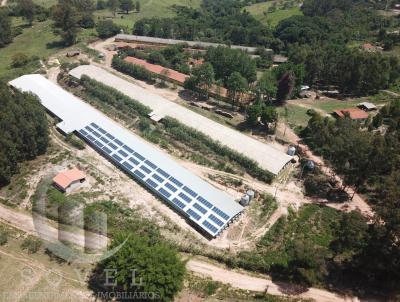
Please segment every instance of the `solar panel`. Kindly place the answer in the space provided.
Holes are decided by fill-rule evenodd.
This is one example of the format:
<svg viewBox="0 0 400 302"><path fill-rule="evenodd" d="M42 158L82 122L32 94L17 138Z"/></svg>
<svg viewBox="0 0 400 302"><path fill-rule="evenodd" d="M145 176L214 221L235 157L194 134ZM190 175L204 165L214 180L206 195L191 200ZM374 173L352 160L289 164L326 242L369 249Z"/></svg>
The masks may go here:
<svg viewBox="0 0 400 302"><path fill-rule="evenodd" d="M187 210L186 213L187 213L193 218L198 221L199 219L200 221L201 216L195 212L191 209Z"/></svg>
<svg viewBox="0 0 400 302"><path fill-rule="evenodd" d="M117 145L122 146L123 144L120 140L116 139L114 139L114 141Z"/></svg>
<svg viewBox="0 0 400 302"><path fill-rule="evenodd" d="M121 148L125 149L128 153L134 153L134 150L133 150L127 146L125 145Z"/></svg>
<svg viewBox="0 0 400 302"><path fill-rule="evenodd" d="M133 166L129 164L129 163L125 161L123 164L128 170L132 170L133 168Z"/></svg>
<svg viewBox="0 0 400 302"><path fill-rule="evenodd" d="M108 144L109 142L109 140L104 137L101 137L100 140L101 140L105 143Z"/></svg>
<svg viewBox="0 0 400 302"><path fill-rule="evenodd" d="M148 174L151 173L151 170L149 169L145 166L141 165L140 168L142 170Z"/></svg>
<svg viewBox="0 0 400 302"><path fill-rule="evenodd" d="M139 163L137 160L132 157L128 159L130 160L129 161L136 165L140 164Z"/></svg>
<svg viewBox="0 0 400 302"><path fill-rule="evenodd" d="M98 125L92 122L90 125L95 128L97 129L100 127Z"/></svg>
<svg viewBox="0 0 400 302"><path fill-rule="evenodd" d="M108 144L112 149L116 150L118 147L112 143L111 142Z"/></svg>
<svg viewBox="0 0 400 302"><path fill-rule="evenodd" d="M85 136L89 134L84 130L82 128L79 132Z"/></svg>
<svg viewBox="0 0 400 302"><path fill-rule="evenodd" d="M153 169L156 169L157 167L155 164L148 160L146 160L145 163L150 167Z"/></svg>
<svg viewBox="0 0 400 302"><path fill-rule="evenodd" d="M203 197L199 196L198 195L197 200L208 208L212 208L213 205L205 199Z"/></svg>
<svg viewBox="0 0 400 302"><path fill-rule="evenodd" d="M202 222L202 224L213 233L216 233L218 230L218 228L217 228L211 224L211 223L206 220Z"/></svg>
<svg viewBox="0 0 400 302"><path fill-rule="evenodd" d="M158 167L157 172L158 172L163 176L167 178L169 177L169 174L167 173L163 170L159 168Z"/></svg>
<svg viewBox="0 0 400 302"><path fill-rule="evenodd" d="M171 193L170 193L164 189L162 188L161 187L158 191L164 196L168 198L171 196Z"/></svg>
<svg viewBox="0 0 400 302"><path fill-rule="evenodd" d="M214 215L212 214L210 214L209 217L209 219L215 223L220 226L223 226L224 223Z"/></svg>
<svg viewBox="0 0 400 302"><path fill-rule="evenodd" d="M142 161L145 159L143 156L136 152L133 154L133 155Z"/></svg>
<svg viewBox="0 0 400 302"><path fill-rule="evenodd" d="M118 153L124 157L127 157L129 155L127 153L122 150L118 150Z"/></svg>
<svg viewBox="0 0 400 302"><path fill-rule="evenodd" d="M229 215L228 215L218 208L216 207L215 206L212 210L218 215L224 219L227 220L229 219Z"/></svg>
<svg viewBox="0 0 400 302"><path fill-rule="evenodd" d="M93 136L89 135L88 134L87 139L91 140L89 141L94 141L95 139Z"/></svg>
<svg viewBox="0 0 400 302"><path fill-rule="evenodd" d="M144 174L137 170L136 171L135 169L134 174L143 179L145 176Z"/></svg>
<svg viewBox="0 0 400 302"><path fill-rule="evenodd" d="M152 177L157 181L161 183L165 180L157 174L153 174Z"/></svg>
<svg viewBox="0 0 400 302"><path fill-rule="evenodd" d="M145 181L152 187L155 188L159 185L151 179L150 178Z"/></svg>
<svg viewBox="0 0 400 302"><path fill-rule="evenodd" d="M194 197L198 196L197 195L197 193L196 193L192 190L186 186L182 188L184 189L183 190L189 194L190 195Z"/></svg>
<svg viewBox="0 0 400 302"><path fill-rule="evenodd" d="M115 137L108 133L106 133L106 136L111 140L115 139Z"/></svg>
<svg viewBox="0 0 400 302"><path fill-rule="evenodd" d="M203 214L207 213L207 210L201 206L197 203L194 203L193 206L193 208L197 209L197 210Z"/></svg>
<svg viewBox="0 0 400 302"><path fill-rule="evenodd" d="M183 185L183 184L173 177L172 176L168 179L170 179L170 181L179 187L182 187Z"/></svg>
<svg viewBox="0 0 400 302"><path fill-rule="evenodd" d="M107 153L107 154L111 154L112 151L108 148L107 147L103 147L103 149L101 149Z"/></svg>
<svg viewBox="0 0 400 302"><path fill-rule="evenodd" d="M192 199L185 194L181 192L178 196L180 197L186 202L190 203L192 200Z"/></svg>
<svg viewBox="0 0 400 302"><path fill-rule="evenodd" d="M87 126L84 128L90 132L93 132L94 131L91 127Z"/></svg>
<svg viewBox="0 0 400 302"><path fill-rule="evenodd" d="M122 161L122 158L117 155L118 154L113 154L112 157L119 162Z"/></svg>
<svg viewBox="0 0 400 302"><path fill-rule="evenodd" d="M173 203L177 205L180 209L183 209L185 206L185 204L181 202L181 201L176 198L174 198L173 201Z"/></svg>
<svg viewBox="0 0 400 302"><path fill-rule="evenodd" d="M105 133L106 135L106 131L100 127L97 129L97 130L104 135Z"/></svg>
<svg viewBox="0 0 400 302"><path fill-rule="evenodd" d="M95 131L93 131L92 134L98 138L101 136L100 134Z"/></svg>
<svg viewBox="0 0 400 302"><path fill-rule="evenodd" d="M98 141L93 142L99 147L102 148L105 146Z"/></svg>
<svg viewBox="0 0 400 302"><path fill-rule="evenodd" d="M176 192L177 190L178 189L171 184L170 183L166 183L165 186L167 188L173 192Z"/></svg>

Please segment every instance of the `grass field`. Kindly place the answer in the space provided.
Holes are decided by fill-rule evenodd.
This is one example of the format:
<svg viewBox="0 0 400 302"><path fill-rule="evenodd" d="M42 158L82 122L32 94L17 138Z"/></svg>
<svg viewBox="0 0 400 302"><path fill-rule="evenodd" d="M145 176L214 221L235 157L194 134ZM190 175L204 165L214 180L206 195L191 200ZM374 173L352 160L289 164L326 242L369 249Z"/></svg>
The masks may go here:
<svg viewBox="0 0 400 302"><path fill-rule="evenodd" d="M269 1L267 2L263 2L254 4L245 8L252 15L258 20L264 24L269 24L274 27L281 21L295 15L303 15L298 5L291 8L284 8L280 6L280 1ZM272 12L268 12L268 9L273 6L273 3L277 3L277 9Z"/></svg>
<svg viewBox="0 0 400 302"><path fill-rule="evenodd" d="M159 17L170 17L174 15L172 7L174 5L186 6L196 8L200 6L201 0L140 0L141 6L141 10L139 13L133 12L127 15L128 14L118 13L115 18L112 13L108 10L97 11L95 14L99 19L106 18L112 18L115 23L128 27L128 30L131 31L133 26L134 22L142 18ZM43 0L37 0L40 1L45 1Z"/></svg>

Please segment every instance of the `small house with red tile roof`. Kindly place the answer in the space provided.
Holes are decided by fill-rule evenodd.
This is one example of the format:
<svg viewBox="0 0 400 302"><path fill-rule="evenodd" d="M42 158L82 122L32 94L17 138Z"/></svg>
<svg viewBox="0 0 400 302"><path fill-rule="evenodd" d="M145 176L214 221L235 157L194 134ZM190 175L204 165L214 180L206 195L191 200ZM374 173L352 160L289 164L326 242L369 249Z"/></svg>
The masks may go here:
<svg viewBox="0 0 400 302"><path fill-rule="evenodd" d="M358 108L350 108L348 109L343 109L335 110L332 115L337 118L343 118L347 116L351 119L354 120L362 121L367 119L369 116L370 115L366 112Z"/></svg>
<svg viewBox="0 0 400 302"><path fill-rule="evenodd" d="M60 173L53 178L53 184L56 188L65 193L65 192L69 192L74 188L75 188L81 183L85 181L86 177L85 173L80 170L76 168L71 169Z"/></svg>

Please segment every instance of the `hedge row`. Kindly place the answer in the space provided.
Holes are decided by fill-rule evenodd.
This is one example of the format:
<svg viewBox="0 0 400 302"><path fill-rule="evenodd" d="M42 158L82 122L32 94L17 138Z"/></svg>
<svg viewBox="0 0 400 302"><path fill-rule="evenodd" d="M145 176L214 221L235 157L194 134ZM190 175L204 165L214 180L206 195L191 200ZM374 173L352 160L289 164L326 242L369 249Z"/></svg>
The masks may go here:
<svg viewBox="0 0 400 302"><path fill-rule="evenodd" d="M113 59L112 60L112 67L117 70L121 72L131 76L139 80L142 80L148 82L154 82L154 78L153 74L141 66L126 62L117 55L114 55Z"/></svg>

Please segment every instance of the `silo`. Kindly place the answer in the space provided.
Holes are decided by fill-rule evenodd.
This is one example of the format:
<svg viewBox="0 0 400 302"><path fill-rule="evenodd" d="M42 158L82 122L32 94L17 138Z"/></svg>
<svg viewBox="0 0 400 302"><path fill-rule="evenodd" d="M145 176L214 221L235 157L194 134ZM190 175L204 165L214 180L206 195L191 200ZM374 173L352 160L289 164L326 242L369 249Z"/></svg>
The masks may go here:
<svg viewBox="0 0 400 302"><path fill-rule="evenodd" d="M246 194L247 195L243 195L240 201L240 204L243 206L248 206L250 202L250 197Z"/></svg>
<svg viewBox="0 0 400 302"><path fill-rule="evenodd" d="M249 202L250 202L254 199L255 195L255 192L252 190L248 190L246 193L249 198Z"/></svg>
<svg viewBox="0 0 400 302"><path fill-rule="evenodd" d="M294 156L296 153L296 148L294 146L290 146L288 149L288 150L287 154L291 156Z"/></svg>

